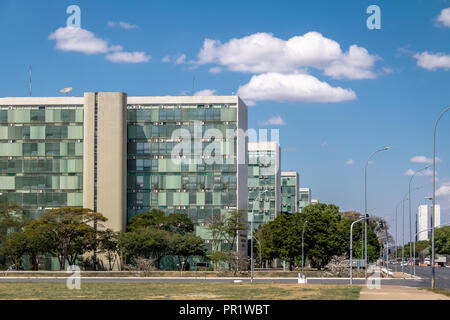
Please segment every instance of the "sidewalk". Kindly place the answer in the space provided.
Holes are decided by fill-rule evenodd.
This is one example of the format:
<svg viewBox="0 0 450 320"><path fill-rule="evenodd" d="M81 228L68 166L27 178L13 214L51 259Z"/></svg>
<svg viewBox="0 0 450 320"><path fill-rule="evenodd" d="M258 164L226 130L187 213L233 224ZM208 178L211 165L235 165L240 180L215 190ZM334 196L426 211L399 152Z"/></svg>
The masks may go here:
<svg viewBox="0 0 450 320"><path fill-rule="evenodd" d="M388 286L384 285L379 289L369 289L365 285L361 291L360 300L450 300L450 298L444 295L438 294L428 291L424 289L420 289L412 287L396 286Z"/></svg>

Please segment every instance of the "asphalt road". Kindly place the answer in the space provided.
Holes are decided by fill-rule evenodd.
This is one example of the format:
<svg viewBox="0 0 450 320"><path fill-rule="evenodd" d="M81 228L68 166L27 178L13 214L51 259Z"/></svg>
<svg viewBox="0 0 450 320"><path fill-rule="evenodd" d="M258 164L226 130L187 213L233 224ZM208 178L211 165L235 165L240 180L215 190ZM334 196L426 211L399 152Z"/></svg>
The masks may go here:
<svg viewBox="0 0 450 320"><path fill-rule="evenodd" d="M128 278L122 277L101 278L85 277L80 281L87 283L100 283L104 282L123 283L162 283L160 282L171 283L203 282L212 283L232 283L236 280L246 283L250 282L249 278L184 278ZM9 277L1 278L0 276L0 283L11 282L9 283L25 282L29 283L48 282L66 282L67 278L47 278L43 277L35 278L15 278ZM418 287L421 284L419 280L409 279L385 279L381 279L381 285L398 285ZM309 278L307 283L314 284L349 284L349 278ZM255 278L254 283L287 283L295 284L298 282L297 278ZM361 278L353 279L353 284L365 284L365 279Z"/></svg>
<svg viewBox="0 0 450 320"><path fill-rule="evenodd" d="M164 282L168 283L183 282L188 282L231 283L237 280L247 283L250 282L250 278L188 278L184 277L170 278L154 278L114 277L106 278L84 277L81 282L94 283L110 282L117 283L159 283ZM431 287L431 267L420 267L416 266L416 275L422 279L404 279L382 278L381 285L391 285L417 287ZM44 277L22 278L4 277L0 277L0 283L5 282L66 282L67 278ZM450 268L436 268L436 287L450 289ZM349 284L349 278L308 278L308 283L315 284ZM255 278L254 283L291 283L293 284L298 282L297 278ZM352 283L361 285L365 284L365 279L361 278L354 278ZM409 269L405 267L405 272L409 273ZM398 271L402 270L398 267ZM392 271L395 269L391 267Z"/></svg>

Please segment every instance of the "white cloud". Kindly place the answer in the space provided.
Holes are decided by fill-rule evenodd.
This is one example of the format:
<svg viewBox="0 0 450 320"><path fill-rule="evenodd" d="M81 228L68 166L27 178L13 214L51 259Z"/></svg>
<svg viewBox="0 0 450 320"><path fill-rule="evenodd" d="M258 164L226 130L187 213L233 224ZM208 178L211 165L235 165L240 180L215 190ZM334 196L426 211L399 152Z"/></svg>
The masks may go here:
<svg viewBox="0 0 450 320"><path fill-rule="evenodd" d="M129 30L130 29L135 29L139 27L137 25L133 25L126 22L118 22L108 21L107 25L110 27L114 27L118 26L123 29Z"/></svg>
<svg viewBox="0 0 450 320"><path fill-rule="evenodd" d="M177 54L175 55L167 55L162 58L162 62L167 63L172 62L176 64L182 64L186 63L186 55L184 54Z"/></svg>
<svg viewBox="0 0 450 320"><path fill-rule="evenodd" d="M436 191L436 196L450 196L450 184L443 184L445 185L441 185Z"/></svg>
<svg viewBox="0 0 450 320"><path fill-rule="evenodd" d="M124 48L120 45L113 45L109 47L109 51L115 52L120 51L124 50L122 49Z"/></svg>
<svg viewBox="0 0 450 320"><path fill-rule="evenodd" d="M122 63L136 63L149 62L151 58L151 57L143 52L114 52L116 53L109 54L105 56L105 59L111 61L111 62Z"/></svg>
<svg viewBox="0 0 450 320"><path fill-rule="evenodd" d="M265 73L267 74L254 75L247 84L240 86L238 90L238 95L242 97L246 101L256 101L267 100L279 102L282 101L321 102L339 102L352 100L356 99L356 95L352 90L339 87L332 87L327 83L319 80L311 75L303 74L296 74L286 75L278 73Z"/></svg>
<svg viewBox="0 0 450 320"><path fill-rule="evenodd" d="M355 160L351 159L350 159L346 161L346 165L354 165L355 164Z"/></svg>
<svg viewBox="0 0 450 320"><path fill-rule="evenodd" d="M430 53L426 51L422 53L416 53L413 57L418 60L417 61L417 65L425 69L433 71L439 68L448 69L450 69L450 56L449 54L439 53Z"/></svg>
<svg viewBox="0 0 450 320"><path fill-rule="evenodd" d="M348 52L342 52L340 45L336 41L327 38L316 32L309 32L301 36L295 36L287 40L279 39L268 33L257 33L241 38L235 38L225 43L215 40L205 39L204 44L198 55L198 64L216 63L227 68L231 71L260 74L270 72L283 73L304 72L310 67L322 70L328 75L334 78L365 79L375 78L375 74L372 70L377 57L368 53L366 49L355 45L351 45Z"/></svg>
<svg viewBox="0 0 450 320"><path fill-rule="evenodd" d="M205 90L201 90L194 93L194 96L214 96L216 92L216 89L203 89Z"/></svg>
<svg viewBox="0 0 450 320"><path fill-rule="evenodd" d="M123 63L137 63L150 61L151 57L143 52L123 52L123 46L119 45L113 45L109 46L107 41L96 37L92 32L81 28L67 27L59 28L54 32L50 34L48 38L56 41L56 50L80 52L88 55L93 54L106 54L105 59L112 62Z"/></svg>
<svg viewBox="0 0 450 320"><path fill-rule="evenodd" d="M80 52L86 54L93 54L108 53L108 44L105 40L98 38L91 32L87 30L81 28L67 27L59 28L47 37L51 40L56 40L56 49L64 51L71 51Z"/></svg>
<svg viewBox="0 0 450 320"><path fill-rule="evenodd" d="M416 174L416 176L431 176L433 175L433 171L430 169L426 169ZM406 176L411 176L415 174L417 170L409 169L403 174Z"/></svg>
<svg viewBox="0 0 450 320"><path fill-rule="evenodd" d="M415 156L410 159L410 162L417 163L422 163L429 164L433 163L433 160L434 159L423 156ZM441 162L441 159L437 157L436 158L436 162Z"/></svg>
<svg viewBox="0 0 450 320"><path fill-rule="evenodd" d="M185 63L186 59L186 55L185 54L181 54L176 58L175 63L176 64L180 64Z"/></svg>
<svg viewBox="0 0 450 320"><path fill-rule="evenodd" d="M222 68L220 67L213 67L209 69L209 73L213 74L217 74L221 72L222 70Z"/></svg>
<svg viewBox="0 0 450 320"><path fill-rule="evenodd" d="M279 116L274 116L261 123L261 125L277 125L282 126L286 125L285 121Z"/></svg>
<svg viewBox="0 0 450 320"><path fill-rule="evenodd" d="M442 10L440 14L436 19L439 24L448 27L450 27L450 7Z"/></svg>
<svg viewBox="0 0 450 320"><path fill-rule="evenodd" d="M327 141L323 141L321 144L321 147L324 148L327 146Z"/></svg>

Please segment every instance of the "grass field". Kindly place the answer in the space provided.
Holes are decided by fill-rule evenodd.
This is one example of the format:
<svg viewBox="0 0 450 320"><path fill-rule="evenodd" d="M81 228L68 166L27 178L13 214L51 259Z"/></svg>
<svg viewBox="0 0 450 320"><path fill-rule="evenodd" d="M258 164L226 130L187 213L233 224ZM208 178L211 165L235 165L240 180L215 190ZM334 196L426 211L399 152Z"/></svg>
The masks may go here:
<svg viewBox="0 0 450 320"><path fill-rule="evenodd" d="M68 299L83 300L103 299L110 300L123 300L134 299L141 300L152 299L175 300L225 300L229 299L248 300L298 300L351 300L359 298L361 287L345 285L309 285L263 283L265 284L223 283L81 283L81 290L67 290L65 283L0 283L0 299L27 299L64 300Z"/></svg>

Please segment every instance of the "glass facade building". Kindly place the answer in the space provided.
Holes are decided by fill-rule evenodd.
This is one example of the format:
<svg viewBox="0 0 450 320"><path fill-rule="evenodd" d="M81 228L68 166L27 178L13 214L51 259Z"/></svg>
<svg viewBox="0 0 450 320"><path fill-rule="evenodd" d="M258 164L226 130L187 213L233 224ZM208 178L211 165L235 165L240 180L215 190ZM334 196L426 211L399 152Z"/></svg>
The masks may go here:
<svg viewBox="0 0 450 320"><path fill-rule="evenodd" d="M185 213L197 224L197 234L207 239L208 235L205 225L213 215L225 215L232 210L237 210L238 171L237 154L228 154L230 143L235 151L237 147L237 136L227 134L238 129L238 119L237 104L185 104L128 104L127 111L128 143L127 148L127 205L128 219L139 213L150 211L154 207L169 213L178 212ZM177 139L182 132L189 134L187 141L189 150L183 150L174 155L179 158L173 161L173 150L181 142ZM214 161L208 161L208 150L213 140L218 148ZM212 140L207 137L207 132L215 132L216 136Z"/></svg>
<svg viewBox="0 0 450 320"><path fill-rule="evenodd" d="M23 207L30 218L39 218L46 209L66 206L77 207L83 207L83 104L71 104L70 100L65 101L61 99L48 104L31 103L25 101L14 104L0 104L0 200L15 203Z"/></svg>
<svg viewBox="0 0 450 320"><path fill-rule="evenodd" d="M296 171L288 171L284 172L281 172L281 212L286 213L290 213L292 214L298 212L298 202L299 176Z"/></svg>
<svg viewBox="0 0 450 320"><path fill-rule="evenodd" d="M249 159L248 166L248 203L249 221L253 218L254 230L256 230L262 225L275 219L281 211L280 186L280 148L277 142L248 142Z"/></svg>
<svg viewBox="0 0 450 320"><path fill-rule="evenodd" d="M311 204L312 203L311 194L311 189L307 188L299 188L299 212L301 212L303 208Z"/></svg>
<svg viewBox="0 0 450 320"><path fill-rule="evenodd" d="M234 210L247 211L248 189L247 174L247 107L238 96L129 97L123 92L90 92L81 97L37 98L0 98L0 200L16 203L24 207L31 217L37 218L48 209L67 206L89 208L105 215L108 219L105 226L117 231L125 229L129 219L139 213L150 211L155 208L168 213L177 212L186 213L196 224L196 233L210 243L206 224L213 215L225 215ZM246 250L246 234L238 237L238 249ZM189 145L174 154L177 147ZM189 139L184 139L187 132Z"/></svg>

